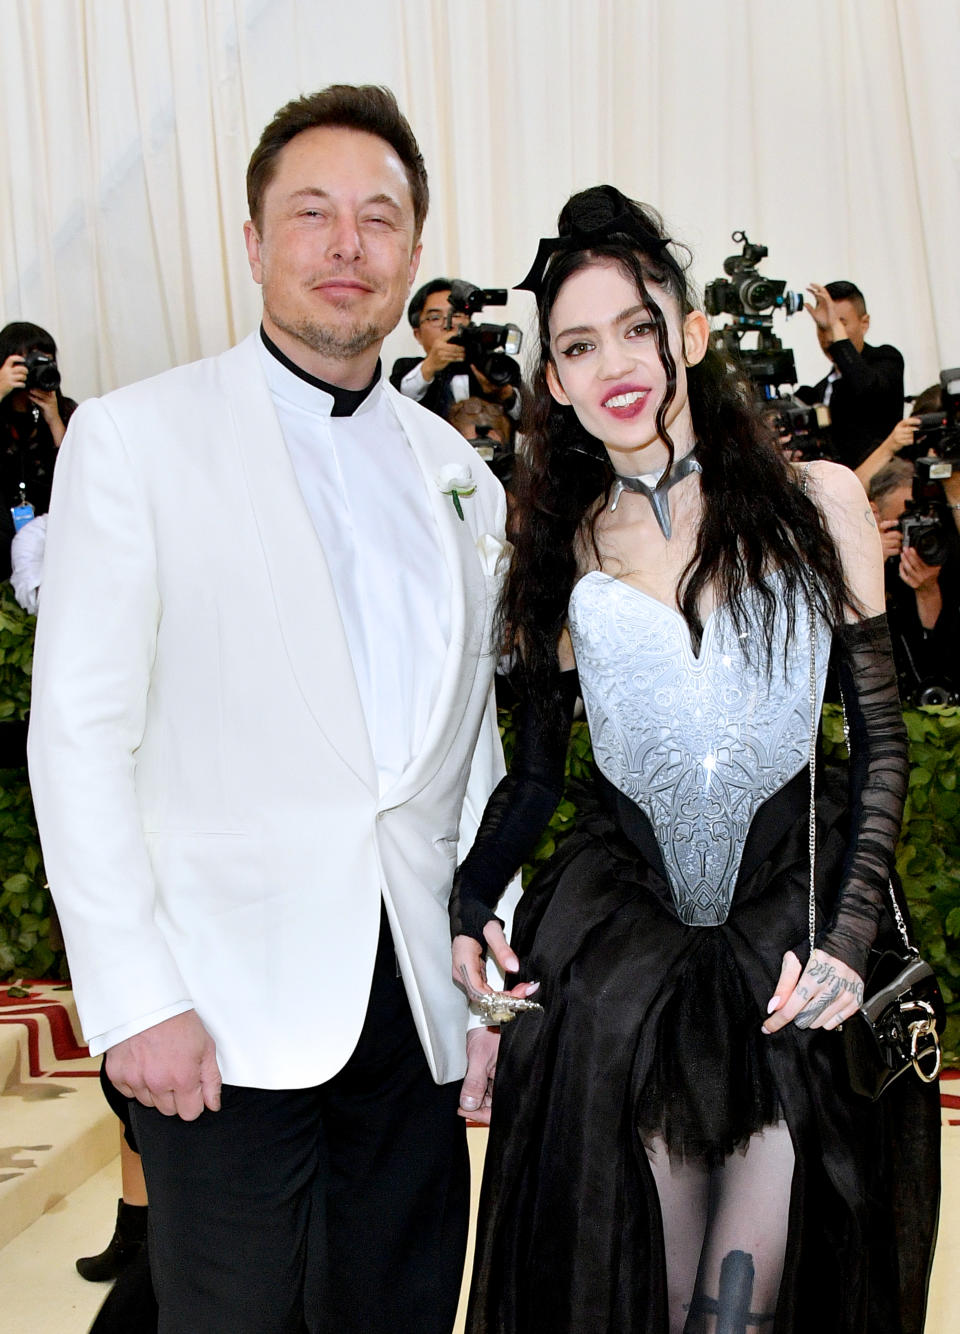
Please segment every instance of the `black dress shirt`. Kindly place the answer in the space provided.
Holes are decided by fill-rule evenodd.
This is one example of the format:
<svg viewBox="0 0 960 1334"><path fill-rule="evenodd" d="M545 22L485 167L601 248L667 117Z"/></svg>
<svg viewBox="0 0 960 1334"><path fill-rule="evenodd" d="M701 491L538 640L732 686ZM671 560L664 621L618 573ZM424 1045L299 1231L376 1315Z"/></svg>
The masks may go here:
<svg viewBox="0 0 960 1334"><path fill-rule="evenodd" d="M839 461L854 469L885 439L904 414L904 363L901 353L891 345L872 346L865 344L859 353L848 338L831 343L830 355L839 374L833 385L829 402L833 455ZM796 395L807 404L823 403L829 376L812 386L800 386Z"/></svg>

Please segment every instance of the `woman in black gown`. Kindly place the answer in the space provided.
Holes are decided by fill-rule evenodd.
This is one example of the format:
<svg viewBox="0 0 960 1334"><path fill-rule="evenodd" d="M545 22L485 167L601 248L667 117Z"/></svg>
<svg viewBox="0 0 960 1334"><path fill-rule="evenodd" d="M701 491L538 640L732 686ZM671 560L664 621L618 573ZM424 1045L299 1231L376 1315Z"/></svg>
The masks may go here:
<svg viewBox="0 0 960 1334"><path fill-rule="evenodd" d="M605 185L572 197L525 284L538 295L541 347L503 616L520 651L524 708L512 771L491 798L474 847L458 872L451 903L455 977L483 992L482 951L488 946L508 972L538 979L542 1015L526 1015L503 1032L481 1208L470 1319L470 1334L747 1334L920 1333L935 1229L939 1124L936 1090L906 1075L876 1105L854 1097L847 1086L838 1027L858 1009L870 947L893 931L887 890L907 782L906 745L885 624L880 539L855 476L833 464L787 465L716 349L658 216ZM566 736L577 691L584 697L603 797L525 893L508 945L493 911L506 882L531 849L561 793ZM814 948L810 951L810 752L831 651L842 688L853 756L849 776L817 773Z"/></svg>

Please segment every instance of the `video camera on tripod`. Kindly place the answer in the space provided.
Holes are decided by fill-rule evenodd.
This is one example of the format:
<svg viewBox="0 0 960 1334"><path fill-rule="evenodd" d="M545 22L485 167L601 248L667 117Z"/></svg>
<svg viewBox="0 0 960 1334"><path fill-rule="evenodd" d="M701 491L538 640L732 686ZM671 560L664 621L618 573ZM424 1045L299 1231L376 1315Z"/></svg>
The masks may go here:
<svg viewBox="0 0 960 1334"><path fill-rule="evenodd" d="M771 279L759 273L756 265L769 255L767 246L750 242L744 230L733 231L731 240L741 244L741 252L723 260L724 277L707 282L704 292L704 309L709 316L732 315L732 322L713 331L710 339L743 370L764 406L764 413L780 438L790 436L789 445L804 458L818 457L823 453L824 439L817 412L791 395L779 393L783 385L795 386L797 377L793 351L785 347L773 330L773 315L781 310L789 317L804 308L803 293L788 290L786 280ZM755 346L744 345L746 335L755 336Z"/></svg>
<svg viewBox="0 0 960 1334"><path fill-rule="evenodd" d="M461 326L459 333L448 342L464 347L465 361L498 388L510 384L517 389L521 380L520 367L514 359L522 345L522 331L514 324L499 325L490 323L471 323ZM466 315L469 320L486 306L503 306L507 304L507 289L481 289L464 280L454 280L451 285L448 301L450 311L444 327L451 330L453 316L457 314Z"/></svg>

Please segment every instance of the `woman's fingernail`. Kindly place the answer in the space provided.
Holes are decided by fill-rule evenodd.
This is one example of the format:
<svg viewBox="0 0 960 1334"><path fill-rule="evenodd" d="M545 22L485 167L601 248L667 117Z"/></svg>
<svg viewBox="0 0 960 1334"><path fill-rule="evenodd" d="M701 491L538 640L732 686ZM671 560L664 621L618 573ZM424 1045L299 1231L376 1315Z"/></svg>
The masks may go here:
<svg viewBox="0 0 960 1334"><path fill-rule="evenodd" d="M469 1110L477 1109L478 1103L477 1099L468 1095L462 1098L461 1102L461 1106Z"/></svg>
<svg viewBox="0 0 960 1334"><path fill-rule="evenodd" d="M766 1035L770 1035L771 1031L765 1024L761 1028L761 1032Z"/></svg>
<svg viewBox="0 0 960 1334"><path fill-rule="evenodd" d="M767 1014L770 1014L780 1007L782 1002L780 996L774 995L770 1000L767 1007Z"/></svg>
<svg viewBox="0 0 960 1334"><path fill-rule="evenodd" d="M540 988L540 982L529 982L526 987L526 995L529 996L535 993Z"/></svg>

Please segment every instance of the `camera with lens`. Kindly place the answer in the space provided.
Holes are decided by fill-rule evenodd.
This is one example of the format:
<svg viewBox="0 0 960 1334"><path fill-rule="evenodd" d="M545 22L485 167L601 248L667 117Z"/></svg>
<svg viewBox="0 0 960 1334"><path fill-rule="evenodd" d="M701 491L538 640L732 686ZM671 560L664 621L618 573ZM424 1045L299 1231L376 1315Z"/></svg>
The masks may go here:
<svg viewBox="0 0 960 1334"><path fill-rule="evenodd" d="M746 232L739 230L732 233L732 241L742 244L741 253L725 258L723 268L728 277L714 279L706 285L704 293L706 313L711 316L729 314L739 318L760 316L769 311L782 310L791 315L802 309L804 303L802 293L786 290L786 280L776 280L768 278L757 271L757 266L769 253L767 246L749 242Z"/></svg>
<svg viewBox="0 0 960 1334"><path fill-rule="evenodd" d="M448 341L464 348L465 361L498 388L508 385L518 388L521 378L520 368L514 357L519 353L522 343L522 332L515 324L470 323L461 327L457 335ZM450 310L446 323L448 329L452 328L452 318L454 314L466 315L469 320L486 306L502 306L507 304L507 289L481 289L463 280L452 281L448 299Z"/></svg>
<svg viewBox="0 0 960 1334"><path fill-rule="evenodd" d="M900 450L901 457L909 458L917 462L932 455L941 460L960 466L960 368L942 370L940 375L942 409L917 416L918 424L912 444ZM947 472L942 476L949 476L951 472Z"/></svg>
<svg viewBox="0 0 960 1334"><path fill-rule="evenodd" d="M27 371L27 378L23 387L28 390L35 389L45 392L57 390L61 383L61 377L55 358L38 350L34 350L25 356L23 360Z"/></svg>
<svg viewBox="0 0 960 1334"><path fill-rule="evenodd" d="M942 489L942 482L951 476L960 464L960 460L943 459L932 456L923 456L914 461L915 474L912 485L912 495L899 522L903 546L913 548L924 563L931 566L942 566L953 548L954 526L946 512L947 508Z"/></svg>
<svg viewBox="0 0 960 1334"><path fill-rule="evenodd" d="M769 253L766 246L750 242L744 230L732 232L732 239L741 245L741 253L729 256L722 262L726 276L707 283L704 292L704 309L709 316L730 315L733 321L712 332L713 345L722 350L743 372L754 386L766 417L784 447L805 459L823 457L828 439L817 412L790 395L780 394L780 386L797 384L797 376L794 355L773 332L773 314L782 310L789 317L803 308L803 293L787 290L786 280L770 279L758 272L757 266ZM747 335L755 336L755 345L747 347L744 341Z"/></svg>
<svg viewBox="0 0 960 1334"><path fill-rule="evenodd" d="M956 706L960 698L950 681L931 678L922 682L914 693L913 702L919 707L945 707Z"/></svg>
<svg viewBox="0 0 960 1334"><path fill-rule="evenodd" d="M942 566L955 545L955 529L947 509L942 483L960 469L960 368L943 370L940 374L942 411L921 415L912 445L900 453L913 459L914 471L911 497L899 524L904 546L912 547L927 565Z"/></svg>
<svg viewBox="0 0 960 1334"><path fill-rule="evenodd" d="M488 465L501 482L505 485L509 484L512 474L514 462L514 450L508 442L502 442L490 436L493 428L490 424L477 423L474 427L474 437L472 443L477 453Z"/></svg>
<svg viewBox="0 0 960 1334"><path fill-rule="evenodd" d="M818 409L802 402L792 395L775 395L763 401L763 414L782 446L790 450L795 458L802 460L820 459L825 455L826 440L824 428Z"/></svg>

